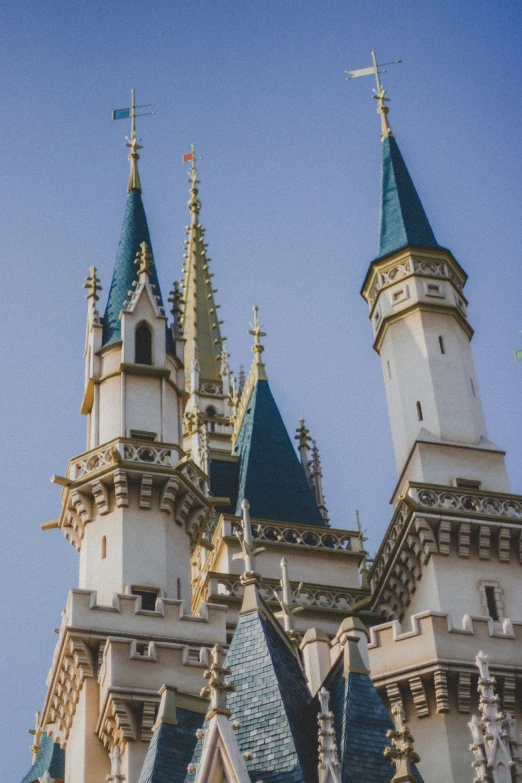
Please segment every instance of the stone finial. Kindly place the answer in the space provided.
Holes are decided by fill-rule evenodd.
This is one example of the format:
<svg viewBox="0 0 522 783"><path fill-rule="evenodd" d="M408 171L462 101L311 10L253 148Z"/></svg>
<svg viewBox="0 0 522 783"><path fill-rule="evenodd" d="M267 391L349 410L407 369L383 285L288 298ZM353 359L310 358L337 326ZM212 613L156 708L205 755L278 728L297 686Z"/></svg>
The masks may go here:
<svg viewBox="0 0 522 783"><path fill-rule="evenodd" d="M119 783L125 780L126 776L121 773L121 754L118 746L115 746L109 756L111 763L111 771L110 775L106 776L106 781L109 783Z"/></svg>
<svg viewBox="0 0 522 783"><path fill-rule="evenodd" d="M302 467L308 482L313 491L314 489L311 472L311 460L309 443L311 439L308 428L305 426L305 422L303 418L299 418L299 426L296 430L295 438L298 442L298 448L300 455L300 459Z"/></svg>
<svg viewBox="0 0 522 783"><path fill-rule="evenodd" d="M246 377L245 370L243 365L240 365L239 375L238 382L238 392L239 398L242 394L246 383Z"/></svg>
<svg viewBox="0 0 522 783"><path fill-rule="evenodd" d="M27 731L29 734L33 735L34 739L33 743L31 746L30 750L32 754L32 759L33 765L37 758L40 749L41 739L44 733L40 728L41 714L38 710L35 715L35 728Z"/></svg>
<svg viewBox="0 0 522 783"><path fill-rule="evenodd" d="M323 686L318 693L321 707L318 717L319 731L319 764L318 768L319 776L319 783L341 783L340 773L340 769L334 724L334 716L329 707L329 702L330 694Z"/></svg>
<svg viewBox="0 0 522 783"><path fill-rule="evenodd" d="M472 743L469 747L474 757L472 764L475 774L474 783L499 780L517 783L522 779L522 767L520 755L520 744L516 739L515 722L510 713L504 714L499 707L499 697L495 692L495 678L489 675L488 656L481 651L476 658L476 664L479 670L479 678L478 685L480 718L474 715L468 725L472 735Z"/></svg>
<svg viewBox="0 0 522 783"><path fill-rule="evenodd" d="M413 748L413 744L414 740L405 721L406 719L405 712L401 704L397 702L392 709L392 716L396 729L387 731L387 738L391 740L392 747L387 747L384 751L384 755L390 759L396 771L391 783L416 783L416 779L413 775L411 769L411 764L419 762L420 758Z"/></svg>
<svg viewBox="0 0 522 783"><path fill-rule="evenodd" d="M209 680L209 684L201 690L200 695L210 699L210 709L205 718L209 720L215 715L220 714L230 718L231 713L227 706L227 694L235 691L235 685L230 681L225 681L225 677L231 674L231 669L225 666L226 655L222 647L217 643L211 651L212 661L209 669L205 671L204 677Z"/></svg>
<svg viewBox="0 0 522 783"><path fill-rule="evenodd" d="M154 263L152 259L152 255L148 251L148 246L146 242L142 242L140 245L141 250L136 254L136 259L134 263L139 266L138 273L140 276L143 275L150 276Z"/></svg>
<svg viewBox="0 0 522 783"><path fill-rule="evenodd" d="M369 579L369 571L367 565L367 553L365 549L365 542L369 539L364 534L365 532L362 527L358 509L355 511L358 533L358 538L360 549L360 551L364 553L364 556L359 567L359 571L361 580L361 587L370 588Z"/></svg>
<svg viewBox="0 0 522 783"><path fill-rule="evenodd" d="M93 300L93 303L99 301L98 291L102 291L102 286L99 284L100 280L97 276L97 268L93 266L89 268L89 274L86 278L83 286L88 292L86 296L86 300Z"/></svg>
<svg viewBox="0 0 522 783"><path fill-rule="evenodd" d="M250 505L247 499L243 499L241 506L243 511L242 526L242 531L236 530L236 535L239 541L242 551L233 555L233 559L237 560L241 559L244 560L244 571L241 577L241 581L244 586L250 583L259 583L259 575L256 571L255 557L265 551L265 547L261 547L255 548L250 519L249 511Z"/></svg>
<svg viewBox="0 0 522 783"><path fill-rule="evenodd" d="M228 351L224 343L223 344L220 357L220 373L222 377L228 377L230 374L229 356Z"/></svg>
<svg viewBox="0 0 522 783"><path fill-rule="evenodd" d="M258 314L259 307L255 304L252 309L254 314L253 322L250 326L249 334L254 337L254 343L251 349L254 354L254 359L253 366L256 370L258 379L267 380L267 378L264 364L262 360L262 354L264 350L261 340L262 337L266 336L266 333L261 330Z"/></svg>
<svg viewBox="0 0 522 783"><path fill-rule="evenodd" d="M275 616L283 619L285 631L292 641L297 641L297 635L295 630L294 615L303 610L304 606L292 606L292 592L288 572L288 561L284 556L280 562L282 574L282 578L280 584L282 592L282 596L274 590L274 596L280 605L281 609ZM300 583L296 592L296 598L302 589L302 583Z"/></svg>
<svg viewBox="0 0 522 783"><path fill-rule="evenodd" d="M173 288L169 295L168 302L172 304L171 314L173 318L174 334L174 338L180 338L183 336L182 321L183 314L182 307L183 295L178 281L174 281Z"/></svg>
<svg viewBox="0 0 522 783"><path fill-rule="evenodd" d="M311 477L316 503L322 516L327 526L329 524L328 511L326 507L322 483L322 471L318 447L316 441L312 440Z"/></svg>

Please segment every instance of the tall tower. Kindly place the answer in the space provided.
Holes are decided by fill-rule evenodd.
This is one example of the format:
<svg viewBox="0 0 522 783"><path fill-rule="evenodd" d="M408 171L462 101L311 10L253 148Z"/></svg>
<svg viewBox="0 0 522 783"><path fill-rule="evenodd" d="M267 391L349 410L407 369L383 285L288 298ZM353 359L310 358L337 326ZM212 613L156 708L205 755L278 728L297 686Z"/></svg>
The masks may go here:
<svg viewBox="0 0 522 783"><path fill-rule="evenodd" d="M503 687L504 710L521 712L516 696L517 681L521 676L518 653L522 639L521 563L522 559L522 498L510 494L503 452L488 439L470 344L472 334L464 291L467 276L450 251L438 244L388 121L385 92L378 81L378 111L382 120L382 163L378 257L371 263L361 292L369 305L375 348L381 359L399 480L393 493L394 514L370 572L374 608L386 622L371 629L370 662L375 684L391 706L398 701L407 709L422 760L419 768L427 783L443 780L459 782L468 778L470 761L461 750L466 746L475 658L478 649L486 647Z"/></svg>
<svg viewBox="0 0 522 783"><path fill-rule="evenodd" d="M63 486L60 518L46 527L60 528L79 554L79 587L70 591L49 676L47 696L38 730L65 749L65 779L81 783L97 783L111 772L110 752L113 766L129 783L138 783L162 693L168 692L171 713L177 707L196 728L202 723L207 704L199 698L201 671L207 662L210 646L226 640L225 607L202 605L198 617L191 614L191 556L205 528L211 506L207 476L184 452L182 446L182 408L186 393L181 340L177 323L167 323L144 209L138 167L139 151L133 122L129 156L131 168L123 227L105 313L102 320L96 306L100 287L96 269L92 268L86 282L88 305L85 388L82 411L87 417L87 452L71 459L65 477L54 476L54 481Z"/></svg>

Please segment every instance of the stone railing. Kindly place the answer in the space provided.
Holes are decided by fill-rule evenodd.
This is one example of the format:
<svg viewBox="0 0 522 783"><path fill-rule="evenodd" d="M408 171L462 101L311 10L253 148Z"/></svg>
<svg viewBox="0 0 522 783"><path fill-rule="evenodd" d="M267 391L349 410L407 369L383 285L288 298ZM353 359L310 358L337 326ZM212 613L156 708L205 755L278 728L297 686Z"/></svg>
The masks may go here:
<svg viewBox="0 0 522 783"><path fill-rule="evenodd" d="M432 509L442 509L450 511L454 510L484 514L490 516L502 516L517 519L522 519L522 502L513 498L507 498L477 491L472 494L466 490L430 489L422 489L412 486L409 493L410 497L420 505Z"/></svg>
<svg viewBox="0 0 522 783"><path fill-rule="evenodd" d="M321 608L343 612L350 612L355 603L367 597L367 593L360 593L348 590L335 590L317 585L291 583L292 599L293 603L308 608ZM229 598L241 600L243 596L244 588L238 577L231 575L222 575L210 572L204 601L223 600ZM259 590L261 597L269 603L277 603L273 591L280 589L278 580L263 579Z"/></svg>
<svg viewBox="0 0 522 783"><path fill-rule="evenodd" d="M169 444L133 439L119 438L70 460L67 472L67 478L77 480L104 467L123 461L130 462L144 463L166 467L172 467L184 454L177 444Z"/></svg>
<svg viewBox="0 0 522 783"><path fill-rule="evenodd" d="M415 274L428 277L432 277L446 279L451 281L459 291L463 289L463 284L452 271L447 263L441 261L415 258L410 257L399 262L384 270L377 275L370 292L369 301L370 310L374 304L381 289L410 275Z"/></svg>
<svg viewBox="0 0 522 783"><path fill-rule="evenodd" d="M282 524L252 521L252 528L253 535L256 540L320 548L348 551L352 550L357 551L357 547L352 543L352 539L357 539L357 534L350 531L334 531L330 528L323 531L317 527L286 525ZM233 535L240 526L239 521L231 521L231 531Z"/></svg>

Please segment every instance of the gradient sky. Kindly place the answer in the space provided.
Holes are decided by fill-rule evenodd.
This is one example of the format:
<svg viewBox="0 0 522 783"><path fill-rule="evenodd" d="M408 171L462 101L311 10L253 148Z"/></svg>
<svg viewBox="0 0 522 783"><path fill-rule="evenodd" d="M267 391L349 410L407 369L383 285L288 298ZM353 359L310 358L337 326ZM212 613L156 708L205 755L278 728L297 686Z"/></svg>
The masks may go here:
<svg viewBox="0 0 522 783"><path fill-rule="evenodd" d="M513 491L522 492L521 365L514 364L512 350L522 346L520 99L521 2L383 0L367 3L330 0L198 0L89 2L17 0L0 10L3 49L0 74L2 156L0 201L3 292L1 421L3 425L1 581L4 637L0 661L2 778L16 783L30 766L28 730L44 700L46 677L67 592L77 581L77 554L58 531L42 533L39 524L59 514L59 488L48 483L51 473L63 474L69 458L85 449L85 423L79 412L83 381L83 351L86 307L82 283L90 265L97 265L107 294L125 206L128 165L123 145L127 122L109 123L109 109L128 105L131 86L136 88L138 103L155 102L156 115L138 121L144 145L140 168L155 257L164 294L180 274L188 191L181 155L195 142L200 161L202 212L232 365L250 364L250 307L257 302L267 335L265 357L272 388L291 434L302 415L321 448L326 498L333 526L351 527L358 507L373 553L392 515L388 501L396 479L383 384L360 287L377 243L380 143L370 78L346 83L343 70L369 66L372 47L381 61L404 59L382 78L391 98L390 121L439 242L451 250L467 272L474 354L490 438L507 449Z"/></svg>

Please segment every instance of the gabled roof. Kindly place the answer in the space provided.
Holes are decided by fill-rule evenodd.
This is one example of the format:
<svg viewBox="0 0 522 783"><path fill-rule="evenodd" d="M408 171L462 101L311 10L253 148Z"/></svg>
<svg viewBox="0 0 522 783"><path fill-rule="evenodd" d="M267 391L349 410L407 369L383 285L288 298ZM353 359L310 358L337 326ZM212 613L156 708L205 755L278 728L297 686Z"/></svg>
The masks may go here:
<svg viewBox="0 0 522 783"><path fill-rule="evenodd" d="M162 723L152 736L140 777L139 783L184 783L187 773L187 767L191 760L197 743L196 731L204 725L204 714L184 709L176 708L177 725Z"/></svg>
<svg viewBox="0 0 522 783"><path fill-rule="evenodd" d="M301 466L267 381L258 379L252 390L233 452L240 457L238 501L235 514L241 515L240 502L246 497L250 504L250 515L256 518L321 526L325 524L316 504L314 495Z"/></svg>
<svg viewBox="0 0 522 783"><path fill-rule="evenodd" d="M393 767L389 759L384 756L384 750L390 743L386 736L387 730L394 730L394 725L383 703L368 674L350 671L345 676L342 657L328 678L326 686L330 693L330 709L334 714L337 745L343 783L390 783L394 773ZM422 778L414 767L413 773L418 781L422 783Z"/></svg>
<svg viewBox="0 0 522 783"><path fill-rule="evenodd" d="M63 779L65 775L65 751L45 733L41 737L38 755L30 770L21 781L21 783L35 783L47 771L52 779Z"/></svg>
<svg viewBox="0 0 522 783"><path fill-rule="evenodd" d="M129 300L129 291L133 290L132 282L138 281L138 268L135 261L142 242L147 242L149 252L153 254L148 226L140 189L131 189L128 195L126 208L120 241L105 313L103 320L103 345L109 345L121 340L121 325L119 317L125 301ZM156 286L154 292L159 298L158 305L163 306L156 267L152 266L150 282Z"/></svg>
<svg viewBox="0 0 522 783"><path fill-rule="evenodd" d="M390 134L382 142L381 195L379 230L379 242L377 259L409 245L413 245L434 248L439 247L417 192L395 138Z"/></svg>
<svg viewBox="0 0 522 783"><path fill-rule="evenodd" d="M237 689L228 697L228 706L232 713L232 720L238 720L241 725L236 734L241 753L253 753L253 758L247 760L247 767L252 781L263 780L263 783L317 783L317 703L311 696L296 656L282 630L268 608L257 598L263 608L240 616L227 658L227 664L232 670L232 679Z"/></svg>

